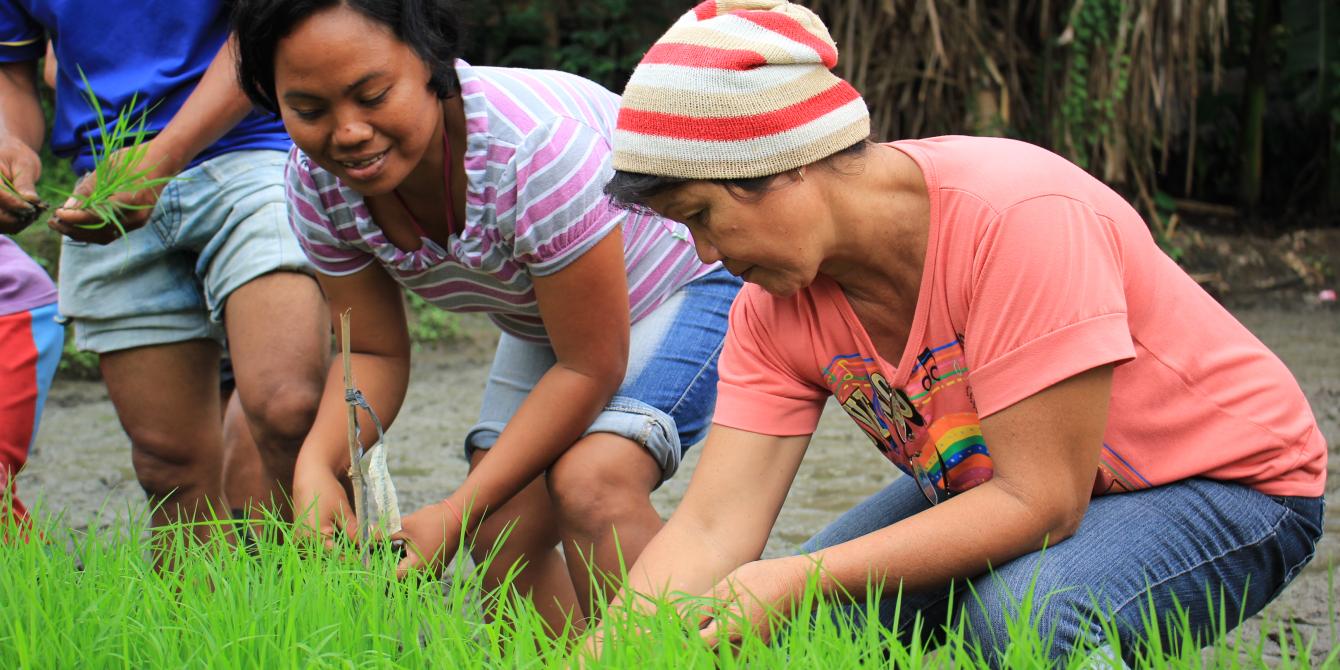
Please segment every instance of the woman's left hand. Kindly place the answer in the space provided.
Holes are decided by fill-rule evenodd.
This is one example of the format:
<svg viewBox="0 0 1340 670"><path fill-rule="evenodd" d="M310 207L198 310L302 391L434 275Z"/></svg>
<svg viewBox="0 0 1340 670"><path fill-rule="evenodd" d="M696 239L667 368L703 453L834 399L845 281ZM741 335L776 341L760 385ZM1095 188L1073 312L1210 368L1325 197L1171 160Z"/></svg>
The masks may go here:
<svg viewBox="0 0 1340 670"><path fill-rule="evenodd" d="M447 501L443 501L426 506L402 519L402 530L391 535L391 539L405 542L407 555L397 565L397 577L406 577L411 571L430 570L438 576L455 554L460 544L462 526L461 517Z"/></svg>
<svg viewBox="0 0 1340 670"><path fill-rule="evenodd" d="M699 621L701 638L710 646L715 647L723 643L738 643L745 628L752 628L765 642L771 639L774 625L788 617L805 588L812 563L808 556L800 555L774 559L753 561L737 568L719 582L706 596L713 600L705 606L713 609L701 614Z"/></svg>

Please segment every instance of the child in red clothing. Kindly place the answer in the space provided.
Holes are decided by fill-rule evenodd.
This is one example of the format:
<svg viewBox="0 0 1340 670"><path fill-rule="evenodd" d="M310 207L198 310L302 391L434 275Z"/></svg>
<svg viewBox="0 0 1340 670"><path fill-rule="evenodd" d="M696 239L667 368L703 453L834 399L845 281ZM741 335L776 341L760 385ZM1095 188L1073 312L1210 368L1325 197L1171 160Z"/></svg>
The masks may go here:
<svg viewBox="0 0 1340 670"><path fill-rule="evenodd" d="M24 464L37 429L45 399L60 356L63 339L63 326L56 321L56 292L50 278L7 237L0 236L0 528L11 518L26 524L27 511L17 497L14 479Z"/></svg>

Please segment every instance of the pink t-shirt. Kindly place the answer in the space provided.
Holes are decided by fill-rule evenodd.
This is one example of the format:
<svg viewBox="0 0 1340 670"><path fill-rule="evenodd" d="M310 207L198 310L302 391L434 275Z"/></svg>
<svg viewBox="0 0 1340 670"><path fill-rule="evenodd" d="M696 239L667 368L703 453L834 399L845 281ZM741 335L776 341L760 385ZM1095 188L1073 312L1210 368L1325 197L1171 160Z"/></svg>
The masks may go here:
<svg viewBox="0 0 1340 670"><path fill-rule="evenodd" d="M930 233L920 291L907 345L897 361L880 359L837 283L825 277L788 299L774 297L748 284L733 305L729 335L721 359L715 423L772 436L812 434L827 397L832 394L887 458L906 472L910 455L939 480L942 460L951 491L961 491L991 478L992 463L979 420L1096 365L1115 364L1111 404L1094 494L1137 490L1196 476L1238 482L1272 495L1320 496L1324 489L1327 448L1305 397L1285 365L1157 247L1140 216L1116 193L1068 161L1033 145L996 138L943 137L892 143L915 160L924 174L930 197Z"/></svg>

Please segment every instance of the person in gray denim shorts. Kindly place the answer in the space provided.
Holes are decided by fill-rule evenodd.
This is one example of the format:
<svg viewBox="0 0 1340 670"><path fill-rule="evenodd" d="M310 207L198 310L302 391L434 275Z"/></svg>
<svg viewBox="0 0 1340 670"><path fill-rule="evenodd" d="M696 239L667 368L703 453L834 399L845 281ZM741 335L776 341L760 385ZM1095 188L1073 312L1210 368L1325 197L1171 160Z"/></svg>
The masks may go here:
<svg viewBox="0 0 1340 670"><path fill-rule="evenodd" d="M44 139L35 70L48 34L60 66L56 75L57 105L51 143L56 154L70 155L81 178L76 191L87 194L94 178L90 141L99 141L95 118L81 94L81 75L86 76L105 110L119 110L136 100L154 137L146 145L144 164L154 177L177 177L161 189L117 194L116 201L141 207L124 211L117 226L88 227L99 222L71 199L48 220L64 236L59 279L60 311L73 325L78 348L99 353L101 370L122 425L131 440L134 470L152 505L154 526L204 518L243 504L224 495L219 359L225 336L236 372L237 392L263 461L266 485L281 513L288 515L286 496L296 454L315 414L329 347L327 318L309 266L287 227L282 171L289 140L277 120L256 115L236 85L223 3L218 0L190 0L165 13L114 2L75 8L73 1L0 3L0 146L0 170L29 199L41 167L37 153ZM106 52L106 34L142 35L112 56ZM22 209L11 197L0 210Z"/></svg>

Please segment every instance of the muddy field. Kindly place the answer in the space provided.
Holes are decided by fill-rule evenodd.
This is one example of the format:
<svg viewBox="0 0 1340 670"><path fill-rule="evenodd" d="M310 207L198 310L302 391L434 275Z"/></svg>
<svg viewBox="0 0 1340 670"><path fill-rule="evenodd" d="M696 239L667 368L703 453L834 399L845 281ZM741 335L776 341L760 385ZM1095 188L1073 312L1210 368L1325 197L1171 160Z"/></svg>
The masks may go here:
<svg viewBox="0 0 1340 670"><path fill-rule="evenodd" d="M63 514L65 524L75 527L104 523L116 515L143 511L145 503L132 474L128 445L100 382L56 381L37 443L19 485L23 500ZM475 417L491 350L490 336L482 333L452 349L418 352L409 395L399 420L390 434L390 462L402 499L402 509L411 510L447 494L466 474L459 442ZM787 554L840 512L888 483L896 473L835 406L830 405L766 550L766 555ZM1233 309L1240 319L1288 363L1304 388L1332 448L1328 497L1340 486L1340 458L1336 457L1340 435L1340 308L1323 308L1304 296L1273 293ZM1340 556L1340 512L1328 513L1327 532L1311 565L1263 615L1271 620L1291 622L1315 638L1318 653L1331 649L1336 633L1331 612L1335 604L1328 571ZM694 449L679 474L653 496L662 515L668 515L681 496L698 457ZM1246 628L1253 638L1261 633L1261 615Z"/></svg>

